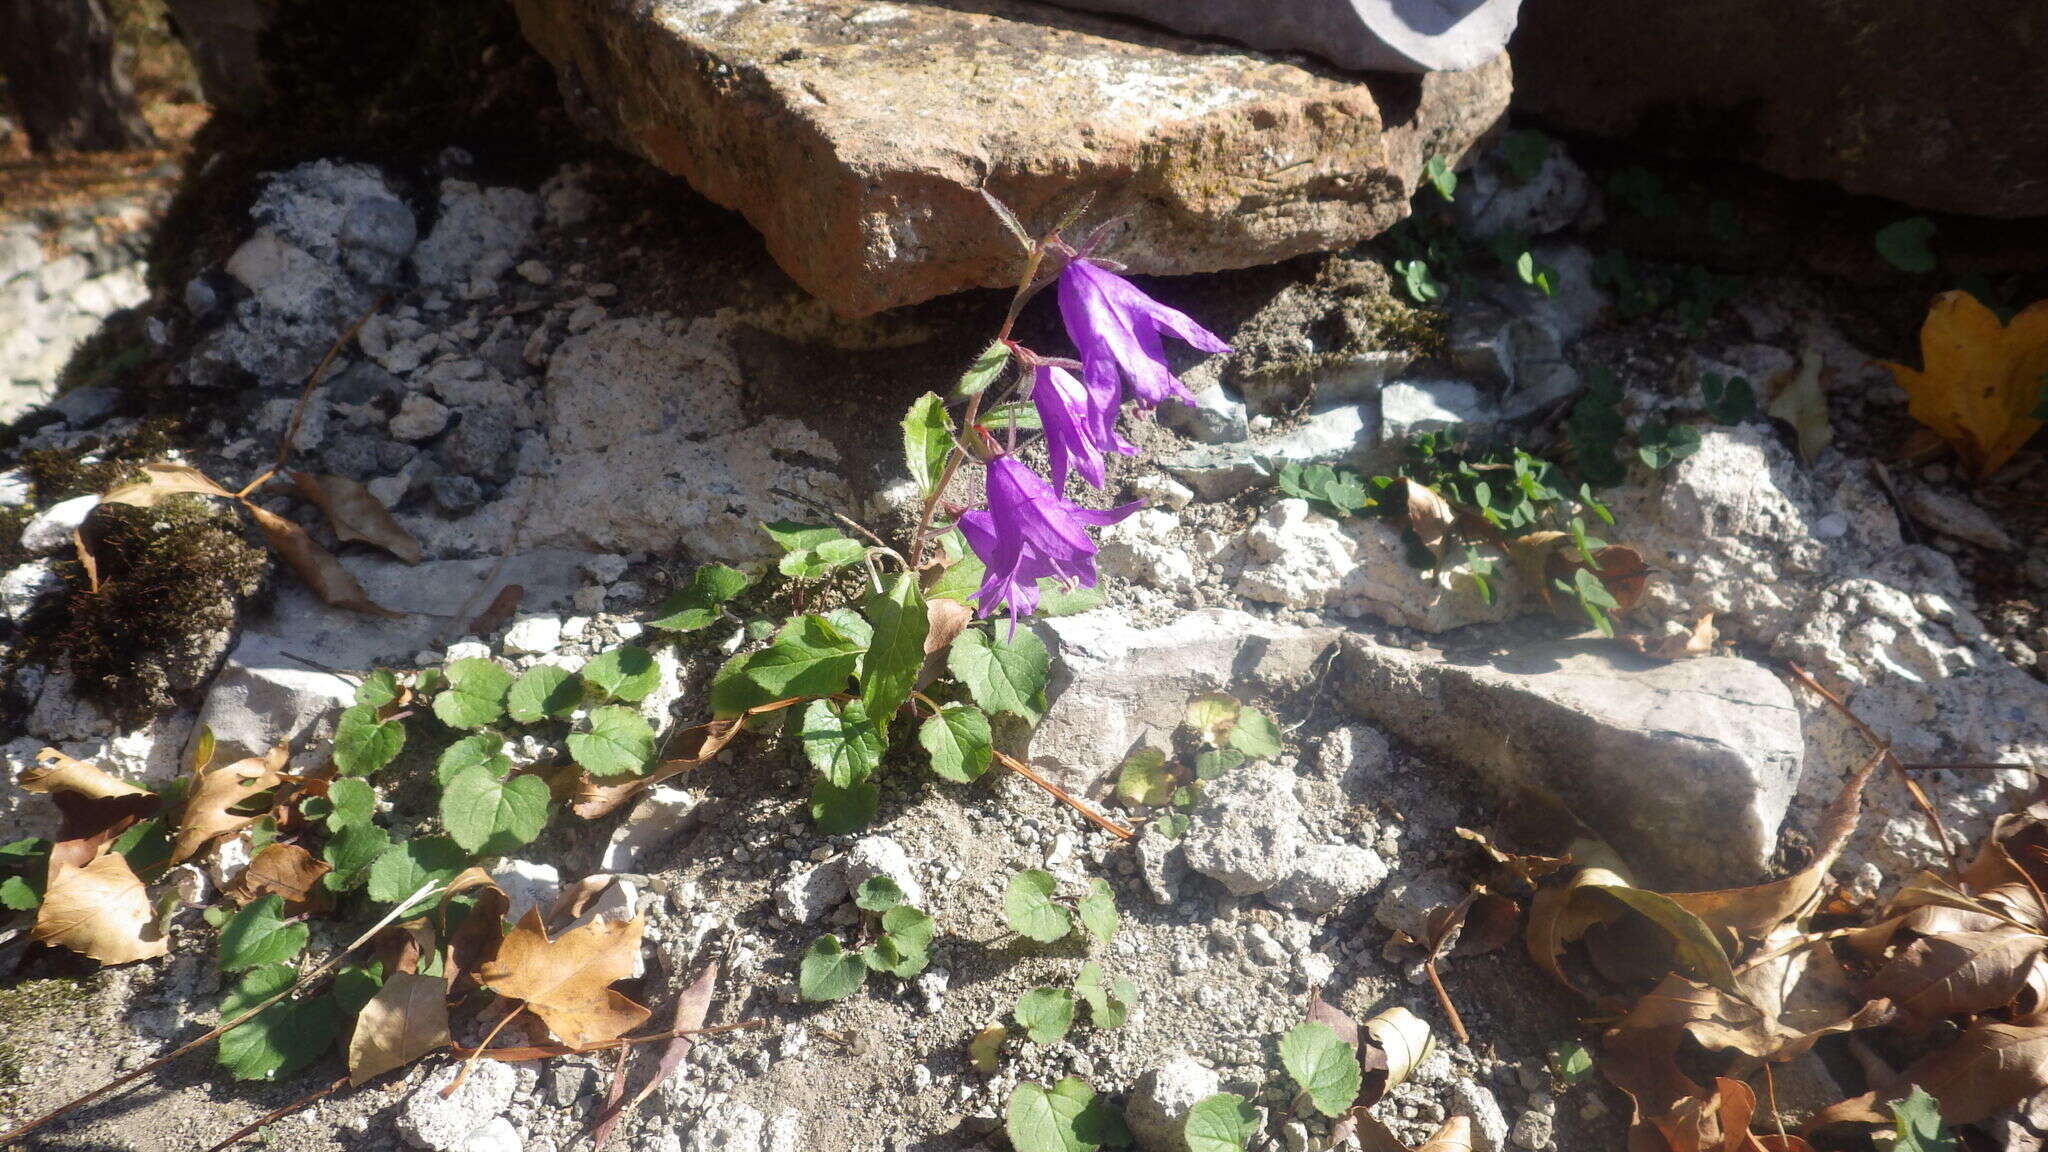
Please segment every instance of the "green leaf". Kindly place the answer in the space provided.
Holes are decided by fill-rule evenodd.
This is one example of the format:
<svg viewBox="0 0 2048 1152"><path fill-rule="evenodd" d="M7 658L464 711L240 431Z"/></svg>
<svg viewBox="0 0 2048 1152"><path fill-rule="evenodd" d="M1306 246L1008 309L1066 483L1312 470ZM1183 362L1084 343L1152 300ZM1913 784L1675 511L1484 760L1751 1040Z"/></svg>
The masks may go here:
<svg viewBox="0 0 2048 1152"><path fill-rule="evenodd" d="M379 721L374 705L358 704L343 711L337 723L332 752L336 770L345 776L362 776L375 772L394 759L404 745L405 735L402 723L395 720Z"/></svg>
<svg viewBox="0 0 2048 1152"><path fill-rule="evenodd" d="M836 935L828 934L816 939L805 952L800 962L799 989L802 1000L812 1002L836 1001L853 994L864 982L868 968L860 956L844 951Z"/></svg>
<svg viewBox="0 0 2048 1152"><path fill-rule="evenodd" d="M168 863L172 847L170 827L162 817L151 817L130 827L114 840L110 846L112 850L124 856L133 870L139 871Z"/></svg>
<svg viewBox="0 0 2048 1152"><path fill-rule="evenodd" d="M1361 1083L1361 1069L1355 1054L1326 1024L1309 1022L1298 1025L1288 1032L1279 1045L1279 1053L1284 1067L1315 1108L1323 1115L1334 1118L1350 1108L1358 1095Z"/></svg>
<svg viewBox="0 0 2048 1152"><path fill-rule="evenodd" d="M688 585L675 593L661 605L650 625L666 631L687 633L708 627L719 619L722 605L737 597L751 582L745 573L722 564L711 564L696 569Z"/></svg>
<svg viewBox="0 0 2048 1152"><path fill-rule="evenodd" d="M408 839L395 843L378 857L370 871L368 891L371 900L392 905L409 898L430 880L439 885L451 880L469 863L470 857L448 836L433 836ZM419 902L408 905L408 911L415 911L431 903L434 893L431 889Z"/></svg>
<svg viewBox="0 0 2048 1152"><path fill-rule="evenodd" d="M1329 517L1341 519L1353 515L1375 503L1367 491L1363 478L1354 472L1321 464L1304 465L1293 460L1281 465L1276 474L1276 483L1283 493L1306 501Z"/></svg>
<svg viewBox="0 0 2048 1152"><path fill-rule="evenodd" d="M712 689L712 705L715 716L734 716L760 705L787 698L827 696L844 690L857 664L863 646L822 616L807 615L791 621L780 631L769 648L729 661L715 677Z"/></svg>
<svg viewBox="0 0 2048 1152"><path fill-rule="evenodd" d="M1016 1152L1090 1152L1104 1145L1126 1145L1132 1138L1120 1114L1100 1101L1090 1087L1076 1078L1066 1078L1050 1088L1030 1082L1020 1083L1012 1093L1006 1109L1005 1130Z"/></svg>
<svg viewBox="0 0 2048 1152"><path fill-rule="evenodd" d="M1710 373L1702 376L1700 383L1706 413L1715 423L1723 425L1737 425L1753 419L1756 414L1756 398L1750 382L1741 376L1724 379L1718 375Z"/></svg>
<svg viewBox="0 0 2048 1152"><path fill-rule="evenodd" d="M1442 155L1432 155L1426 159L1422 172L1423 179L1430 184L1442 199L1447 202L1453 200L1458 180L1457 176Z"/></svg>
<svg viewBox="0 0 2048 1152"><path fill-rule="evenodd" d="M271 892L231 915L221 930L219 941L220 966L226 971L237 971L291 960L304 950L310 932L305 924L286 924L280 918L282 897Z"/></svg>
<svg viewBox="0 0 2048 1152"><path fill-rule="evenodd" d="M1538 176L1551 151L1552 141L1543 132L1532 130L1513 130L1503 134L1500 145L1501 155L1511 177L1517 184L1526 184Z"/></svg>
<svg viewBox="0 0 2048 1152"><path fill-rule="evenodd" d="M841 835L860 830L873 821L879 803L879 789L871 782L862 782L848 788L840 788L824 778L814 778L809 808L814 821L826 835Z"/></svg>
<svg viewBox="0 0 2048 1152"><path fill-rule="evenodd" d="M873 628L869 643L859 662L858 676L865 712L877 728L885 730L898 708L908 699L924 658L924 645L928 628L926 604L915 573L901 572L884 591L871 591L863 598L862 611Z"/></svg>
<svg viewBox="0 0 2048 1152"><path fill-rule="evenodd" d="M444 789L450 780L463 769L475 765L487 765L500 776L509 774L511 767L509 759L503 755L504 740L498 733L485 731L466 736L452 744L441 753L436 764L436 781Z"/></svg>
<svg viewBox="0 0 2048 1152"><path fill-rule="evenodd" d="M1699 429L1692 425L1667 425L1655 421L1645 423L1638 431L1638 456L1646 466L1654 470L1661 470L1692 455L1698 450L1701 440Z"/></svg>
<svg viewBox="0 0 2048 1152"><path fill-rule="evenodd" d="M1114 893L1107 882L1098 878L1091 880L1088 890L1077 903L1076 911L1084 928L1097 939L1107 945L1115 934L1119 920Z"/></svg>
<svg viewBox="0 0 2048 1152"><path fill-rule="evenodd" d="M1242 1097L1228 1092L1208 1097L1197 1103L1189 1110L1184 1127L1184 1138L1190 1152L1242 1152L1257 1130L1260 1113Z"/></svg>
<svg viewBox="0 0 2048 1152"><path fill-rule="evenodd" d="M1084 964L1076 980L1075 991L1089 1007L1091 1019L1097 1027L1110 1029L1119 1028L1128 1020L1131 1005L1135 1003L1137 992L1135 984L1129 978L1121 977L1106 984L1100 964L1091 961Z"/></svg>
<svg viewBox="0 0 2048 1152"><path fill-rule="evenodd" d="M1034 724L1044 711L1043 695L1049 678L1050 657L1042 641L1030 630L1021 628L1005 639L996 639L978 627L963 630L948 650L948 668L956 679L966 686L976 703L989 713L1009 713Z"/></svg>
<svg viewBox="0 0 2048 1152"><path fill-rule="evenodd" d="M1896 1139L1892 1146L1892 1152L1955 1152L1959 1144L1941 1119L1938 1101L1916 1084L1905 1099L1889 1104L1896 1121Z"/></svg>
<svg viewBox="0 0 2048 1152"><path fill-rule="evenodd" d="M434 699L433 710L443 723L455 728L479 728L496 721L503 712L505 699L512 682L510 673L495 661L481 658L470 658L455 661L446 666L445 673L449 685Z"/></svg>
<svg viewBox="0 0 2048 1152"><path fill-rule="evenodd" d="M1197 753L1195 764L1195 771L1197 780L1211 780L1220 776L1225 772L1246 763L1248 758L1241 750L1226 747Z"/></svg>
<svg viewBox="0 0 2048 1152"><path fill-rule="evenodd" d="M443 824L456 843L472 854L504 855L533 840L546 825L550 795L546 782L537 776L525 775L502 778L485 766L476 764L457 773L444 790L439 806Z"/></svg>
<svg viewBox="0 0 2048 1152"><path fill-rule="evenodd" d="M1228 739L1229 747L1254 760L1270 758L1279 755L1282 750L1281 736L1273 721L1257 708L1245 708L1241 713L1237 723L1232 729Z"/></svg>
<svg viewBox="0 0 2048 1152"><path fill-rule="evenodd" d="M929 962L929 947L934 931L933 920L920 910L906 905L899 905L889 909L882 917L883 934L876 945L863 953L863 961L871 969L888 973L904 979L913 978L925 969Z"/></svg>
<svg viewBox="0 0 2048 1152"><path fill-rule="evenodd" d="M1065 1036L1071 1026L1074 1013L1074 996L1066 989L1039 987L1024 993L1017 1001L1014 1008L1015 1017L1033 1043L1044 1045L1055 1043Z"/></svg>
<svg viewBox="0 0 2048 1152"><path fill-rule="evenodd" d="M948 599L967 604L977 591L985 576L985 565L963 542L955 529L941 538L941 544L948 546L949 553L957 557L925 591L927 600Z"/></svg>
<svg viewBox="0 0 2048 1152"><path fill-rule="evenodd" d="M826 525L805 524L791 521L763 522L762 529L786 554L805 551L830 540L845 538L839 529Z"/></svg>
<svg viewBox="0 0 2048 1152"><path fill-rule="evenodd" d="M352 1021L383 984L383 968L379 961L366 966L354 965L343 966L336 971L331 986L331 995L345 1020Z"/></svg>
<svg viewBox="0 0 2048 1152"><path fill-rule="evenodd" d="M366 820L345 825L332 835L322 849L322 858L332 869L320 879L325 888L337 893L360 887L377 861L390 849L391 841L383 829Z"/></svg>
<svg viewBox="0 0 2048 1152"><path fill-rule="evenodd" d="M377 801L376 790L367 782L359 779L343 777L329 781L327 799L331 808L325 816L325 823L330 832L338 832L343 828L370 823L374 815Z"/></svg>
<svg viewBox="0 0 2048 1152"><path fill-rule="evenodd" d="M627 702L637 702L643 699L660 684L660 671L652 657L645 649L630 644L600 654L588 662L581 670L582 679L612 698Z"/></svg>
<svg viewBox="0 0 2048 1152"><path fill-rule="evenodd" d="M14 911L25 911L37 908L41 901L40 893L24 877L16 875L0 880L0 906Z"/></svg>
<svg viewBox="0 0 2048 1152"><path fill-rule="evenodd" d="M1142 746L1130 752L1120 767L1115 791L1119 799L1130 806L1162 806L1170 803L1176 783L1167 767L1165 751L1149 746Z"/></svg>
<svg viewBox="0 0 2048 1152"><path fill-rule="evenodd" d="M762 525L763 529L786 552L777 566L782 574L794 578L815 579L860 560L865 553L865 547L833 527L779 521Z"/></svg>
<svg viewBox="0 0 2048 1152"><path fill-rule="evenodd" d="M854 901L859 908L881 914L902 903L905 895L899 885L887 876L875 875L864 880L855 890Z"/></svg>
<svg viewBox="0 0 2048 1152"><path fill-rule="evenodd" d="M1551 1071L1558 1079L1567 1084L1575 1084L1587 1078L1594 1069L1594 1056L1584 1044L1572 1040L1555 1048L1550 1052L1548 1061Z"/></svg>
<svg viewBox="0 0 2048 1152"><path fill-rule="evenodd" d="M959 380L954 390L955 397L963 399L979 394L996 381L1010 360L1011 354L1009 347L1000 341L995 341L982 351Z"/></svg>
<svg viewBox="0 0 2048 1152"><path fill-rule="evenodd" d="M1932 273L1937 267L1937 260L1928 243L1938 229L1935 223L1926 217L1911 217L1894 222L1879 229L1874 236L1874 245L1881 257L1894 268L1910 274Z"/></svg>
<svg viewBox="0 0 2048 1152"><path fill-rule="evenodd" d="M378 669L369 673L358 686L354 695L354 704L379 708L396 700L399 693L395 674L390 670Z"/></svg>
<svg viewBox="0 0 2048 1152"><path fill-rule="evenodd" d="M545 719L565 717L575 710L581 699L581 685L574 673L555 665L539 664L527 670L511 687L507 700L507 713L516 723L533 724Z"/></svg>
<svg viewBox="0 0 2048 1152"><path fill-rule="evenodd" d="M1443 286L1434 276L1427 262L1420 259L1403 260L1394 263L1395 270L1402 278L1403 285L1409 296L1416 302L1426 304L1438 302L1444 295Z"/></svg>
<svg viewBox="0 0 2048 1152"><path fill-rule="evenodd" d="M907 468L921 495L929 495L943 471L946 458L953 449L952 423L942 400L934 393L926 392L912 404L902 422L903 446ZM1007 347L1002 347L1006 358L1008 353Z"/></svg>
<svg viewBox="0 0 2048 1152"><path fill-rule="evenodd" d="M594 710L589 717L590 730L585 733L572 733L566 741L574 761L594 776L607 777L640 774L653 764L655 752L655 734L646 720L635 710L621 706L610 706Z"/></svg>
<svg viewBox="0 0 2048 1152"><path fill-rule="evenodd" d="M300 1001L280 1001L220 1037L217 1057L222 1066L239 1080L273 1080L301 1069L323 1055L340 1035L340 1007L331 996L323 995ZM222 1001L222 1021L232 1020L293 983L297 976L289 965L278 964L250 971Z"/></svg>
<svg viewBox="0 0 2048 1152"><path fill-rule="evenodd" d="M980 777L991 764L993 745L992 732L986 715L971 704L953 703L942 706L937 714L926 719L919 729L918 740L929 756L933 773L944 779L964 784Z"/></svg>
<svg viewBox="0 0 2048 1152"><path fill-rule="evenodd" d="M1072 919L1067 909L1053 902L1052 895L1056 888L1056 882L1050 874L1041 870L1025 870L1013 875L1008 882L1004 900L1005 918L1009 927L1021 935L1041 943L1052 943L1066 936L1072 929Z"/></svg>
<svg viewBox="0 0 2048 1152"><path fill-rule="evenodd" d="M807 759L836 789L850 789L864 782L880 764L886 745L878 726L869 719L859 700L849 700L842 703L822 699L813 701L803 710L799 735Z"/></svg>

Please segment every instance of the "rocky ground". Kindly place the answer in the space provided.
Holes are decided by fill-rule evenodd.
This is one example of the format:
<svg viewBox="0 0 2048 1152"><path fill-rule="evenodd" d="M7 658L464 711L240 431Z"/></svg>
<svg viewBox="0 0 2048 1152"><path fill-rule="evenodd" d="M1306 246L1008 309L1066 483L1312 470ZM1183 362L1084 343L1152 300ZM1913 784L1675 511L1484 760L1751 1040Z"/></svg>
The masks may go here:
<svg viewBox="0 0 2048 1152"><path fill-rule="evenodd" d="M1472 1040L1456 1044L1407 939L1487 866L1456 829L1494 824L1503 794L1547 792L1658 884L1680 890L1744 884L1794 865L1863 743L1830 704L1780 675L1795 661L1915 763L2025 765L2047 754L2048 467L2036 446L1980 487L1940 462L1901 462L1905 398L1874 360L1914 356L1910 326L1872 346L1870 311L1817 276L1759 275L1691 319L1669 306L1631 315L1594 269L1607 244L1599 183L1560 152L1533 185L1512 184L1489 156L1458 201L1460 228L1531 233L1559 284L1546 296L1491 271L1469 275L1447 308L1419 308L1398 292L1382 245L1157 286L1240 348L1189 373L1202 402L1139 429L1140 456L1115 463L1111 494L1153 505L1105 535L1106 605L1034 624L1055 660L1050 710L1028 748L1039 770L1106 808L1115 768L1134 745L1169 741L1191 695L1228 690L1278 719L1284 754L1215 783L1178 843L1153 830L1122 844L1011 774L958 786L895 770L867 834L823 836L803 810L800 759L782 743L748 740L662 794L675 834L619 856L608 824L564 820L495 871L507 889L544 893L598 871L631 873L647 926L640 996L660 1013L704 962L722 965L712 1023L766 1022L706 1041L621 1132L621 1145L646 1150L946 1149L990 1146L1015 1083L1077 1074L1120 1103L1147 1148L1174 1147L1150 1120L1224 1089L1267 1109L1259 1147L1319 1147L1322 1121L1292 1116L1274 1047L1316 990L1360 1019L1397 1005L1432 1023L1438 1048L1379 1113L1411 1141L1463 1113L1485 1151L1619 1147L1628 1104L1609 1088L1559 1077L1550 1056L1584 1034L1581 1008L1513 948L1450 961L1443 977ZM791 285L742 223L623 159L511 184L451 147L427 170L323 159L270 174L219 253L132 318L137 360L14 420L0 462L9 775L49 745L144 783L174 777L199 726L239 754L289 740L301 764L321 759L357 672L475 656L570 667L621 641L653 640L643 621L694 564L766 559L757 522L838 508L886 533L906 525L916 493L901 477L895 423L912 396L948 385L998 321L1004 301L979 293L844 321ZM1274 487L1285 462L1388 467L1403 437L1453 426L1552 439L1565 400L1602 369L1624 383L1623 418L1702 423L1697 452L1611 489L1612 530L1656 569L1631 625L1653 645L1711 612L1721 645L1699 660L1652 661L1549 616L1510 581L1490 605L1415 568L1390 522L1329 517ZM328 608L283 570L224 546L182 569L204 591L163 646L89 645L68 538L103 489L145 459L178 459L235 488L265 469L288 434L296 466L361 482L425 550L413 566L315 531L391 620ZM99 971L5 931L0 1116L20 1121L214 1023L213 929L184 912L166 959ZM272 1147L546 1151L574 1146L611 1073L606 1058L483 1065L447 1100L450 1062L430 1059L392 1084L341 1092L267 1127ZM231 1086L198 1056L35 1137L48 1148L200 1148L339 1073L324 1063L283 1085ZM852 921L848 881L891 875L940 925L931 969L830 1006L797 1001L797 957L822 928ZM993 1076L970 1068L966 1043L1032 986L1070 981L1087 954L1138 985L1131 1022L1013 1049ZM1107 879L1124 918L1109 945L1032 945L1003 926L1002 886L1020 868L1045 868L1070 890ZM1941 854L1901 788L1885 780L1835 878L1864 901ZM1698 380L1740 374L1764 388L1816 372L1830 439L1764 417L1708 422ZM663 731L695 722L726 636L657 647L660 684L638 707ZM2031 779L2021 767L1922 774L1949 828L1973 840ZM1791 1116L1844 1096L1829 1065L1808 1057L1778 1075L1779 1106ZM0 793L0 842L54 830L44 797ZM319 514L279 483L259 503L308 526ZM517 613L482 632L471 624L512 583ZM401 800L387 816L403 835L432 823ZM427 772L429 752L409 749L394 772ZM337 346L299 415L300 386ZM58 297L42 264L35 299Z"/></svg>

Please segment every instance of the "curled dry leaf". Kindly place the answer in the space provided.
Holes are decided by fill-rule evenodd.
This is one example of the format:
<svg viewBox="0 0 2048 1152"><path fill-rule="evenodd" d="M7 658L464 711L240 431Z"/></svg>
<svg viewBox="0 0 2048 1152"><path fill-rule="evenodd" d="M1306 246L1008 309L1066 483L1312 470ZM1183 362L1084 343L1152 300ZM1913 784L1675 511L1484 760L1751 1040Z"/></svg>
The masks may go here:
<svg viewBox="0 0 2048 1152"><path fill-rule="evenodd" d="M1899 387L1909 394L1909 414L1952 446L1970 471L1981 480L1997 470L2042 426L2038 414L2044 376L2048 376L2048 301L2035 302L2002 326L1996 314L1967 292L1957 290L1937 295L1920 330L1922 370L1886 363Z"/></svg>
<svg viewBox="0 0 2048 1152"><path fill-rule="evenodd" d="M327 604L370 615L394 618L404 615L374 603L334 555L318 545L299 525L245 500L244 506L256 521L270 547L280 555L301 579Z"/></svg>
<svg viewBox="0 0 2048 1152"><path fill-rule="evenodd" d="M318 881L331 870L329 865L312 857L304 848L275 840L256 853L232 886L229 894L238 902L246 904L272 892L281 896L286 915L298 915L325 901Z"/></svg>
<svg viewBox="0 0 2048 1152"><path fill-rule="evenodd" d="M1591 928L1635 915L1654 928L1657 940L1663 944L1669 966L1697 976L1718 988L1733 989L1733 971L1728 956L1716 934L1698 917L1667 896L1634 887L1616 873L1604 868L1583 868L1565 885L1540 889L1530 905L1527 942L1532 957L1540 967L1569 988L1598 1000L1566 975L1561 965L1566 945L1583 938Z"/></svg>
<svg viewBox="0 0 2048 1152"><path fill-rule="evenodd" d="M278 745L262 758L252 757L201 772L182 813L172 847L170 863L179 863L191 858L212 841L241 829L260 818L261 813L237 813L233 811L257 795L277 786L289 754L286 745Z"/></svg>
<svg viewBox="0 0 2048 1152"><path fill-rule="evenodd" d="M97 766L71 758L51 747L38 751L36 766L22 772L17 780L23 791L50 795L63 817L59 840L71 840L92 837L155 811L162 803L157 796L101 770Z"/></svg>
<svg viewBox="0 0 2048 1152"><path fill-rule="evenodd" d="M381 548L408 564L419 564L422 554L421 547L415 538L395 521L382 503L362 484L344 477L293 470L287 473L298 492L322 511L337 540L366 543Z"/></svg>
<svg viewBox="0 0 2048 1152"><path fill-rule="evenodd" d="M992 1022L975 1034L968 1046L970 1064L983 1075L994 1075L998 1069L1000 1050L1008 1035L1006 1027L1000 1023Z"/></svg>
<svg viewBox="0 0 2048 1152"><path fill-rule="evenodd" d="M447 1003L449 988L443 977L396 971L387 976L379 990L359 1013L347 1050L350 1085L360 1085L388 1071L404 1067L431 1052L452 1044Z"/></svg>
<svg viewBox="0 0 2048 1152"><path fill-rule="evenodd" d="M644 925L641 916L626 921L595 919L550 940L543 928L538 910L531 908L500 944L495 958L479 967L478 980L499 995L522 1001L568 1047L579 1049L617 1039L647 1019L649 1011L608 986L632 975Z"/></svg>
<svg viewBox="0 0 2048 1152"><path fill-rule="evenodd" d="M1412 1149L1398 1138L1384 1123L1361 1108L1348 1115L1346 1119L1355 1124L1355 1133L1364 1152L1471 1152L1475 1147L1471 1122L1465 1116L1454 1116L1446 1120L1421 1146Z"/></svg>
<svg viewBox="0 0 2048 1152"><path fill-rule="evenodd" d="M2013 1002L2032 978L2048 937L2000 925L1987 931L1963 931L1921 937L1908 944L1891 962L1873 976L1865 992L1870 998L1890 998L1905 1015L1927 1025L1953 1014L1987 1012Z"/></svg>
<svg viewBox="0 0 2048 1152"><path fill-rule="evenodd" d="M52 850L48 879L31 935L37 942L67 948L109 966L166 955L168 942L155 928L153 908L146 889L122 855L105 850L81 866L74 861L86 852L64 851L85 843L73 840Z"/></svg>
<svg viewBox="0 0 2048 1152"><path fill-rule="evenodd" d="M1385 1054L1385 1078L1381 1083L1366 1085L1369 1104L1403 1084L1434 1051L1434 1040L1429 1024L1404 1007L1393 1007L1366 1020L1363 1029L1372 1046Z"/></svg>
<svg viewBox="0 0 2048 1152"><path fill-rule="evenodd" d="M233 499L234 494L217 484L198 470L187 465L166 463L152 463L142 466L144 479L116 486L102 495L101 504L120 504L147 508L154 507L165 498L182 494L192 494Z"/></svg>
<svg viewBox="0 0 2048 1152"><path fill-rule="evenodd" d="M1803 462L1810 464L1834 440L1821 375L1824 362L1818 351L1808 347L1801 352L1798 370L1785 381L1768 407L1768 415L1791 425L1795 433L1799 454Z"/></svg>
<svg viewBox="0 0 2048 1152"><path fill-rule="evenodd" d="M1403 478L1406 501L1406 515L1409 526L1423 546L1440 562L1444 559L1449 534L1457 517L1448 501L1436 491L1411 479Z"/></svg>

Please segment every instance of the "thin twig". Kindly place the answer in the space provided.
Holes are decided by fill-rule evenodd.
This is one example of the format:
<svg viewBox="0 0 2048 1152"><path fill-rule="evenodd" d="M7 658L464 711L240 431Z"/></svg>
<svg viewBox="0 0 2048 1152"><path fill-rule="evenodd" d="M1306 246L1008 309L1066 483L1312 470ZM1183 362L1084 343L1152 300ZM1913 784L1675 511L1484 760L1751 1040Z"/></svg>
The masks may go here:
<svg viewBox="0 0 2048 1152"><path fill-rule="evenodd" d="M223 1140L209 1148L205 1152L220 1152L253 1135L271 1123L300 1110L336 1091L348 1082L348 1076L343 1076L303 1097L268 1113L238 1129Z"/></svg>
<svg viewBox="0 0 2048 1152"><path fill-rule="evenodd" d="M1796 663L1788 661L1787 666L1796 679L1825 700L1857 730L1873 750L1882 754L1916 806L1928 821L1944 853L1954 867L1960 867L1960 860L1955 846L1937 810L1921 786L1912 778L1887 741L1852 711L1842 699L1815 679Z"/></svg>
<svg viewBox="0 0 2048 1152"><path fill-rule="evenodd" d="M388 302L388 296L379 296L331 345L306 380L280 443L272 472L281 471L285 468L299 429L304 411L311 394L335 358L366 322Z"/></svg>
<svg viewBox="0 0 2048 1152"><path fill-rule="evenodd" d="M339 952L286 988L258 1003L230 1021L225 1022L199 1037L118 1077L113 1080L46 1113L13 1130L0 1135L0 1146L9 1145L49 1123L105 1096L133 1081L214 1040L251 1019L275 1003L308 987L322 978L343 959L399 918L401 912L435 888L440 881L429 881L389 912L385 917Z"/></svg>
<svg viewBox="0 0 2048 1152"><path fill-rule="evenodd" d="M1438 975L1437 956L1433 953L1424 960L1424 971L1430 984L1449 1023L1455 1037L1460 1044L1469 1044L1469 1036L1460 1015Z"/></svg>
<svg viewBox="0 0 2048 1152"><path fill-rule="evenodd" d="M994 756L1003 764L1050 794L1056 799L1072 808L1091 822L1120 839L1127 840L1134 838L1132 831L1097 813L1081 801L1056 784L1045 778L1021 761L1000 750L994 750Z"/></svg>

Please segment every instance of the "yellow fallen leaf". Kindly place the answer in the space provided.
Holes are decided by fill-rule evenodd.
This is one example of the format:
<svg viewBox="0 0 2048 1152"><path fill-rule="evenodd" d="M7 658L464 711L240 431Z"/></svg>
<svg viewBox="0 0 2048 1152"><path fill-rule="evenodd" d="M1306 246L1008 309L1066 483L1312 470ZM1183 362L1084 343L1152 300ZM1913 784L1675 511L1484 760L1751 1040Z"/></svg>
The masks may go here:
<svg viewBox="0 0 2048 1152"><path fill-rule="evenodd" d="M1896 382L1909 395L1909 414L1950 444L1977 479L1986 478L2011 457L2043 424L2036 416L2048 377L2048 301L2035 302L2002 326L1994 312L1960 289L1937 296L1920 331L1922 370L1887 362Z"/></svg>

